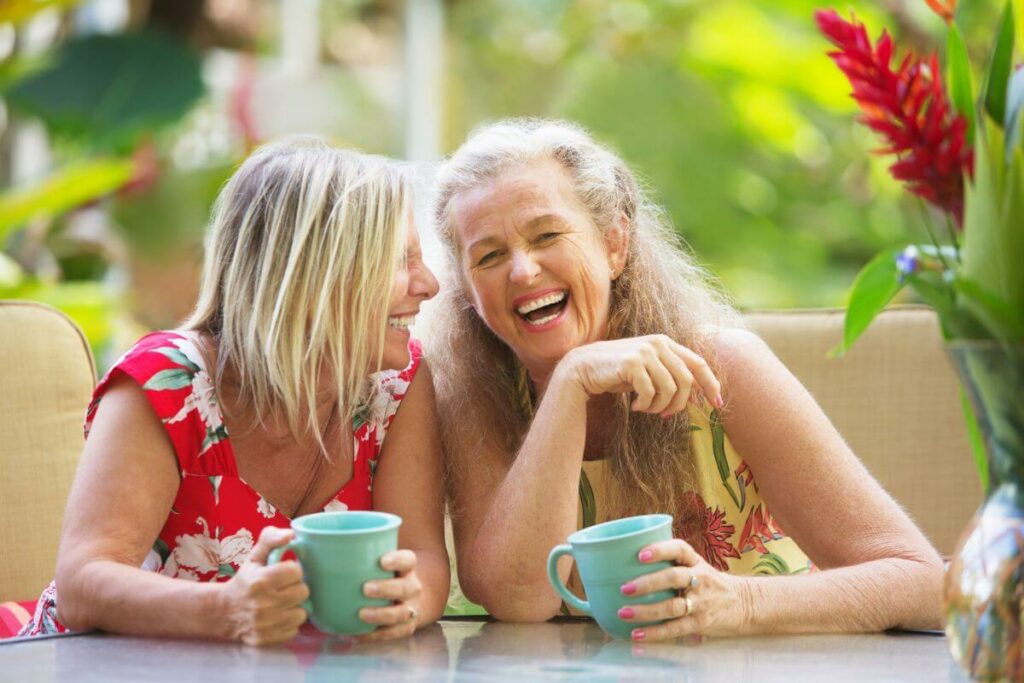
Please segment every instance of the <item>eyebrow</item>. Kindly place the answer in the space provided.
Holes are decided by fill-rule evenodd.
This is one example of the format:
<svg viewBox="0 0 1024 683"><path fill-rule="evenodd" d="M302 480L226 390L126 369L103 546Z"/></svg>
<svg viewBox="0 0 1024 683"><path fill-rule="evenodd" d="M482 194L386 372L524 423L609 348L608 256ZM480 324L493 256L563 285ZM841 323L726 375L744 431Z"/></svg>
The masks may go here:
<svg viewBox="0 0 1024 683"><path fill-rule="evenodd" d="M560 214L556 213L545 213L531 219L525 224L524 229L528 231L548 223L555 222L564 223L568 221ZM475 248L500 244L501 240L492 234L483 237L470 243L466 247L467 251L471 251Z"/></svg>

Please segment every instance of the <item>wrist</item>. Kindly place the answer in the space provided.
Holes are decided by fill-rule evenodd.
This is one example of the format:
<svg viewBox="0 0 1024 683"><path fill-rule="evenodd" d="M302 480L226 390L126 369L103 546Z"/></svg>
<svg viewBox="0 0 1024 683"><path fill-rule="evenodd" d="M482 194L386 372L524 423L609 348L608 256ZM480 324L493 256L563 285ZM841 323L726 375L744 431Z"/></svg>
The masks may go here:
<svg viewBox="0 0 1024 683"><path fill-rule="evenodd" d="M199 602L205 622L203 632L213 637L224 640L238 640L238 635L235 630L234 621L230 607L229 588L227 583L210 582L196 585L202 590Z"/></svg>
<svg viewBox="0 0 1024 683"><path fill-rule="evenodd" d="M570 350L557 364L551 376L546 393L554 390L561 395L561 398L574 398L586 403L590 398L581 381L577 369L574 350Z"/></svg>

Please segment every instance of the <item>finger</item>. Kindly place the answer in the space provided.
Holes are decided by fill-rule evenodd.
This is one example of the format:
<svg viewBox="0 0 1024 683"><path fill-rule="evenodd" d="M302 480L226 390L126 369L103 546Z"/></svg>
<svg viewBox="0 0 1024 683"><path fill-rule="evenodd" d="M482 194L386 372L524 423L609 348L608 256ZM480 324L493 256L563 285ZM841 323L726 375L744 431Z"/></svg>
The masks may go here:
<svg viewBox="0 0 1024 683"><path fill-rule="evenodd" d="M626 622L633 621L639 622L662 621L691 616L696 608L696 599L690 596L677 596L669 599L649 604L633 604L622 607L618 612L619 618Z"/></svg>
<svg viewBox="0 0 1024 683"><path fill-rule="evenodd" d="M268 647L289 642L298 635L298 625L294 626L284 626L258 630L252 633L243 636L242 641L247 645L259 647Z"/></svg>
<svg viewBox="0 0 1024 683"><path fill-rule="evenodd" d="M359 618L363 621L371 624L389 626L403 623L411 620L415 617L415 613L411 608L409 603L399 603L399 604L383 607L365 607L359 610Z"/></svg>
<svg viewBox="0 0 1024 683"><path fill-rule="evenodd" d="M670 402L660 413L662 417L668 417L686 409L687 402L691 394L692 385L694 380L693 376L680 357L674 351L669 350L661 355L662 362L671 374L676 385L677 389Z"/></svg>
<svg viewBox="0 0 1024 683"><path fill-rule="evenodd" d="M284 561L263 569L261 578L269 584L269 586L275 590L280 590L297 584L301 584L303 579L303 574L300 563L293 561Z"/></svg>
<svg viewBox="0 0 1024 683"><path fill-rule="evenodd" d="M701 563L703 559L686 541L677 538L666 541L662 541L647 545L639 551L638 558L640 562L645 563L661 562L668 561L680 565L693 567Z"/></svg>
<svg viewBox="0 0 1024 683"><path fill-rule="evenodd" d="M250 553L247 561L261 565L265 564L268 555L271 549L285 545L293 539L294 533L291 529L285 528L268 526L263 529L255 545Z"/></svg>
<svg viewBox="0 0 1024 683"><path fill-rule="evenodd" d="M632 641L653 641L673 639L698 633L696 621L691 617L681 617L657 625L640 627L633 630L631 635Z"/></svg>
<svg viewBox="0 0 1024 683"><path fill-rule="evenodd" d="M364 583L364 593L367 597L398 601L407 601L419 595L421 588L419 580L414 576L407 576L393 579L371 581Z"/></svg>
<svg viewBox="0 0 1024 683"><path fill-rule="evenodd" d="M415 552L410 550L395 550L387 553L381 557L380 564L381 568L387 571L394 571L402 575L406 574L416 568L417 560Z"/></svg>
<svg viewBox="0 0 1024 683"><path fill-rule="evenodd" d="M655 413L661 413L673 399L679 388L672 374L658 355L647 365L647 370L655 389L655 394L646 412Z"/></svg>
<svg viewBox="0 0 1024 683"><path fill-rule="evenodd" d="M715 407L721 409L724 405L721 384L704 358L682 345L674 344L673 349L686 365L704 394Z"/></svg>
<svg viewBox="0 0 1024 683"><path fill-rule="evenodd" d="M283 608L294 607L300 605L309 597L310 593L308 586L304 583L300 582L288 586L277 591L275 598L276 604Z"/></svg>
<svg viewBox="0 0 1024 683"><path fill-rule="evenodd" d="M643 412L647 411L655 395L655 388L646 368L642 365L637 365L632 371L630 377L630 383L633 390L637 395L632 403L631 407L633 411Z"/></svg>
<svg viewBox="0 0 1024 683"><path fill-rule="evenodd" d="M666 590L674 590L689 589L691 580L694 575L693 569L686 567L674 566L637 577L623 584L620 589L624 595L639 596Z"/></svg>

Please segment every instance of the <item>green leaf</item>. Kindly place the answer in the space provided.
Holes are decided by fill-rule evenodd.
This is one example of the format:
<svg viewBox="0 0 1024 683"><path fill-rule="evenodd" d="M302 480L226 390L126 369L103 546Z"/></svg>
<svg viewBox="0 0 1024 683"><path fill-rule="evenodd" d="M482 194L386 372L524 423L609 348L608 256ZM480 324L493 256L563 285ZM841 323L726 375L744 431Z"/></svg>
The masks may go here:
<svg viewBox="0 0 1024 683"><path fill-rule="evenodd" d="M713 453L722 484L738 507L742 507L738 496L732 488L729 481L730 477L730 469L725 448L725 433L716 410L712 410L710 414L710 423L712 434L712 445Z"/></svg>
<svg viewBox="0 0 1024 683"><path fill-rule="evenodd" d="M18 24L30 19L42 10L49 9L65 9L81 3L83 0L5 0L0 6L0 24L12 23Z"/></svg>
<svg viewBox="0 0 1024 683"><path fill-rule="evenodd" d="M151 377L142 388L149 390L174 390L184 388L191 385L193 374L184 370L174 369L170 369L160 371Z"/></svg>
<svg viewBox="0 0 1024 683"><path fill-rule="evenodd" d="M1005 7L990 63L987 78L984 103L987 112L997 124L1002 125L1005 120L1006 98L1008 84L1013 64L1014 33L1012 1L1008 0Z"/></svg>
<svg viewBox="0 0 1024 683"><path fill-rule="evenodd" d="M153 350L155 352L165 356L176 364L181 366L193 373L197 372L201 369L189 360L179 349L164 347Z"/></svg>
<svg viewBox="0 0 1024 683"><path fill-rule="evenodd" d="M964 277L958 277L955 282L958 291L964 299L960 306L967 307L972 315L983 326L992 338L1015 342L1024 341L1024 311L985 289L976 282Z"/></svg>
<svg viewBox="0 0 1024 683"><path fill-rule="evenodd" d="M39 184L26 188L13 188L0 195L0 242L13 230L32 220L54 217L104 196L119 188L132 177L133 161L123 159L98 159L73 163L53 173Z"/></svg>
<svg viewBox="0 0 1024 683"><path fill-rule="evenodd" d="M582 514L582 528L586 528L592 526L596 523L596 505L594 492L588 476L585 471L581 471L579 485L579 495Z"/></svg>
<svg viewBox="0 0 1024 683"><path fill-rule="evenodd" d="M141 136L152 134L154 128L177 121L204 93L199 58L192 48L180 40L158 31L112 35L90 35L70 40L60 45L51 63L10 88L6 96L13 107L43 119L51 133L65 136L94 148L132 150Z"/></svg>
<svg viewBox="0 0 1024 683"><path fill-rule="evenodd" d="M1021 111L1024 106L1024 68L1019 68L1011 76L1008 86L1006 102L1006 108L1003 127L1005 136L1004 147L1005 160L1007 164L1012 163L1013 155L1021 135Z"/></svg>
<svg viewBox="0 0 1024 683"><path fill-rule="evenodd" d="M982 487L983 493L988 494L990 482L987 453L986 448L981 430L967 394L961 385L959 391L962 408L965 420L969 442L971 446L973 457Z"/></svg>
<svg viewBox="0 0 1024 683"><path fill-rule="evenodd" d="M975 120L975 110L972 80L968 52L962 36L956 24L951 24L948 31L947 54L947 81L949 85L951 99L955 108L968 122L967 140L973 139Z"/></svg>
<svg viewBox="0 0 1024 683"><path fill-rule="evenodd" d="M899 280L896 264L896 259L901 250L891 249L880 253L861 270L851 288L845 319L843 341L829 353L833 356L840 356L847 351L866 329L873 320L904 286Z"/></svg>
<svg viewBox="0 0 1024 683"><path fill-rule="evenodd" d="M788 564L783 557L775 553L770 552L762 556L761 560L754 565L754 571L759 574L778 575L791 574Z"/></svg>

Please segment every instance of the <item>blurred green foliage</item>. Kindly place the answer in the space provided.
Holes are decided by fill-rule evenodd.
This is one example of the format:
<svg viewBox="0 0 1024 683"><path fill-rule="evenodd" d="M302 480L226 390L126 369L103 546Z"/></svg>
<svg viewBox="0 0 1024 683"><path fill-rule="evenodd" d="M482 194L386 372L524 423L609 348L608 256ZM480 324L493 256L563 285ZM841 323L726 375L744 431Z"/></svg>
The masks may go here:
<svg viewBox="0 0 1024 683"><path fill-rule="evenodd" d="M452 150L478 122L509 116L563 117L578 121L619 152L647 181L658 201L668 209L677 229L743 307L839 306L856 272L880 249L919 235L920 209L887 174L884 161L869 154L878 143L857 124L846 81L826 56L827 44L815 31L813 10L831 5L864 19L876 38L883 26L896 29L899 45L922 51L942 48L944 30L922 0L894 2L780 0L770 3L741 0L545 0L523 4L512 0L482 0L453 4L450 22L449 116L444 140ZM971 7L973 23L981 34L991 13L986 7Z"/></svg>

